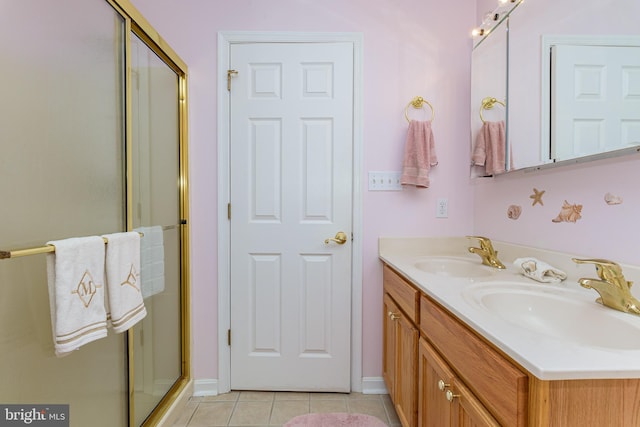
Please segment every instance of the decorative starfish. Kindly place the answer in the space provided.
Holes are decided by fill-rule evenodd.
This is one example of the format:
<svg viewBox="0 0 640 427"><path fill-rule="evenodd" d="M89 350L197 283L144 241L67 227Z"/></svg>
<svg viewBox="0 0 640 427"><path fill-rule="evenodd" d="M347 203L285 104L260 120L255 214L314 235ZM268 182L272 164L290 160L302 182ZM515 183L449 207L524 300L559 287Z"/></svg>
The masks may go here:
<svg viewBox="0 0 640 427"><path fill-rule="evenodd" d="M535 206L538 202L539 204L544 205L543 200L542 202L542 197L545 192L545 190L543 190L539 191L538 189L534 188L533 190L534 192L535 193L529 196L533 201L532 206Z"/></svg>

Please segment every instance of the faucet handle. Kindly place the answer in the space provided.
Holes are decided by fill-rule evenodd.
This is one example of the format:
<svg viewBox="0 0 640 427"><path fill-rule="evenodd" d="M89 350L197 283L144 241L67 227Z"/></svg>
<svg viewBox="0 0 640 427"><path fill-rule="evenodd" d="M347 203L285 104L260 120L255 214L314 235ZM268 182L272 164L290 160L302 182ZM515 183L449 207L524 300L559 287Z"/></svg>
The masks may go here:
<svg viewBox="0 0 640 427"><path fill-rule="evenodd" d="M598 267L604 268L615 271L622 274L622 269L619 264L613 261L602 259L592 258L594 259L588 259L572 258L572 262L573 261L579 264L595 264L598 271Z"/></svg>
<svg viewBox="0 0 640 427"><path fill-rule="evenodd" d="M594 258L586 259L576 258L572 258L572 262L573 261L577 263L589 263L593 264L610 265L614 265L618 266L620 265L615 262L610 260L604 259Z"/></svg>
<svg viewBox="0 0 640 427"><path fill-rule="evenodd" d="M474 239L478 240L481 244L491 245L491 242L489 238L482 236L471 236L469 235L465 237L469 239Z"/></svg>

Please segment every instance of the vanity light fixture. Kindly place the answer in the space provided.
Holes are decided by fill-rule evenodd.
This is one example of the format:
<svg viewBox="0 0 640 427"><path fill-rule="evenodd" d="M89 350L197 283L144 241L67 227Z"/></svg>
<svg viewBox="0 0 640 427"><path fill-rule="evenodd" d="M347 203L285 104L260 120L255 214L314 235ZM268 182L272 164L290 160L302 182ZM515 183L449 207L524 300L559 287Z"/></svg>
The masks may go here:
<svg viewBox="0 0 640 427"><path fill-rule="evenodd" d="M498 6L492 11L484 15L483 20L479 27L475 28L472 32L472 37L480 37L488 35L495 26L497 25L517 7L523 0L498 0Z"/></svg>

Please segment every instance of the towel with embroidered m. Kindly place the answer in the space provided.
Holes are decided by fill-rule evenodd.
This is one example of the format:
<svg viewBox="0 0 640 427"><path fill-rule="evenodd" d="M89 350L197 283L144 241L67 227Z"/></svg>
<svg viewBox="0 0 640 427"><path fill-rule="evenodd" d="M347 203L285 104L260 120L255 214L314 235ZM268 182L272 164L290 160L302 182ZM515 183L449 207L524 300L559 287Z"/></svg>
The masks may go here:
<svg viewBox="0 0 640 427"><path fill-rule="evenodd" d="M136 232L126 232L103 235L107 240L106 251L106 281L108 309L112 328L117 333L123 332L130 328L145 317L147 312L143 302L140 274L140 234Z"/></svg>
<svg viewBox="0 0 640 427"><path fill-rule="evenodd" d="M105 244L100 236L90 236L47 242L55 247L55 253L47 254L47 272L54 348L56 356L62 357L88 343L107 336L107 319L104 303L104 268Z"/></svg>

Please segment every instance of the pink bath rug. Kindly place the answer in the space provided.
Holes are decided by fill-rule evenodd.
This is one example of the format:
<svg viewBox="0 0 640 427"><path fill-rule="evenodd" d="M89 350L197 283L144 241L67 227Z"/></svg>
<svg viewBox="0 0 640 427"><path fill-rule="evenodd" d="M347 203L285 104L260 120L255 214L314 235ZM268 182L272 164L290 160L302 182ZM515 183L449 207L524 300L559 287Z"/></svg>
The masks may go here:
<svg viewBox="0 0 640 427"><path fill-rule="evenodd" d="M375 417L363 414L339 413L316 413L297 416L286 423L283 427L387 427L387 425Z"/></svg>

